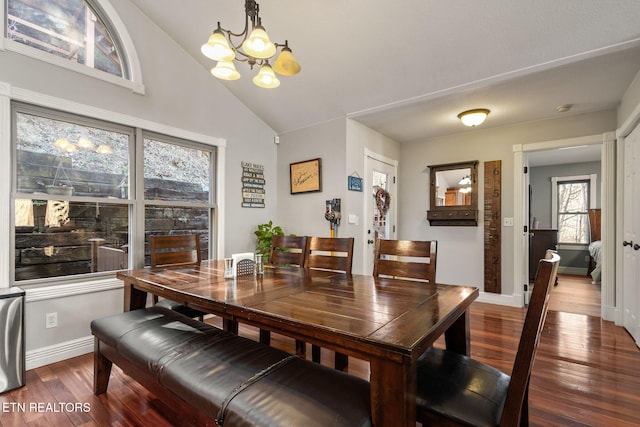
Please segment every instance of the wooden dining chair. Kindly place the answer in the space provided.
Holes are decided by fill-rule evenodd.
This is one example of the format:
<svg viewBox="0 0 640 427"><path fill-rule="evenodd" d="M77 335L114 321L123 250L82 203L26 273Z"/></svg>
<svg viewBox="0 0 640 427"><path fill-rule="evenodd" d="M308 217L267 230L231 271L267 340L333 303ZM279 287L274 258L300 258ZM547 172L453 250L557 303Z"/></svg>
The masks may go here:
<svg viewBox="0 0 640 427"><path fill-rule="evenodd" d="M387 276L397 278L423 281L435 284L437 253L437 241L424 241L392 240L376 239L373 274L374 277Z"/></svg>
<svg viewBox="0 0 640 427"><path fill-rule="evenodd" d="M351 275L353 256L354 238L336 238L308 237L304 264L305 268L344 272Z"/></svg>
<svg viewBox="0 0 640 427"><path fill-rule="evenodd" d="M490 366L466 356L450 351L433 347L419 358L417 370L416 415L417 420L424 425L471 426L528 426L528 389L537 347L548 309L549 294L555 281L560 258L556 253L549 253L548 257L539 261L533 289L512 371L510 376Z"/></svg>
<svg viewBox="0 0 640 427"><path fill-rule="evenodd" d="M153 235L149 236L150 248L150 265L152 269L196 265L201 264L201 250L199 234L186 234L184 235ZM166 300L158 301L158 296L154 294L152 298L154 306L158 304L193 318L198 318L202 321L204 317L204 313L170 300Z"/></svg>
<svg viewBox="0 0 640 427"><path fill-rule="evenodd" d="M308 237L305 253L305 268L343 272L351 275L353 256L354 238L334 238ZM335 355L334 367L339 370L344 371L348 364L348 359L347 355L336 352ZM317 363L321 363L321 348L316 345L312 345L312 360Z"/></svg>
<svg viewBox="0 0 640 427"><path fill-rule="evenodd" d="M182 265L201 264L201 251L199 235L195 234L186 234L184 235L152 235L149 237L150 247L150 264L152 269L166 267L170 267Z"/></svg>
<svg viewBox="0 0 640 427"><path fill-rule="evenodd" d="M305 256L306 252L307 236L281 236L277 235L273 237L269 258L269 263L273 265L304 267ZM260 328L260 342L269 345L271 338L271 332ZM296 354L301 356L306 354L306 344L304 341L296 340Z"/></svg>
<svg viewBox="0 0 640 427"><path fill-rule="evenodd" d="M275 265L289 265L303 267L305 259L305 252L307 241L307 236L274 236L272 242L269 257L269 263Z"/></svg>

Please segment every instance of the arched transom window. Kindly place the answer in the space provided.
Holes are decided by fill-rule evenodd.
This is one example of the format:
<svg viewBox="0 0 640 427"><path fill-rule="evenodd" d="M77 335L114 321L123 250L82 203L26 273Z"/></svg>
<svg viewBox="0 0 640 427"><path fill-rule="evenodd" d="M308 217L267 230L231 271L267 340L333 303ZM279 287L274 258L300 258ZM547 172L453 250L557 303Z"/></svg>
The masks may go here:
<svg viewBox="0 0 640 427"><path fill-rule="evenodd" d="M7 0L6 19L6 38L92 68L126 79L130 79L125 62L125 57L121 44L116 33L96 2L81 0Z"/></svg>

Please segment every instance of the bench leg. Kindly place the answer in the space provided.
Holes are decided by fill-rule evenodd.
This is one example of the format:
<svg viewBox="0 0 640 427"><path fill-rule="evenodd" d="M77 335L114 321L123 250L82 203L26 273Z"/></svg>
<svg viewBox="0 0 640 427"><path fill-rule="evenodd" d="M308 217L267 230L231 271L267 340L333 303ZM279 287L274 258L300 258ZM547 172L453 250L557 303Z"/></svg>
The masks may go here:
<svg viewBox="0 0 640 427"><path fill-rule="evenodd" d="M94 394L98 395L106 392L108 385L112 366L112 362L103 355L100 351L100 343L99 339L95 338L94 345Z"/></svg>

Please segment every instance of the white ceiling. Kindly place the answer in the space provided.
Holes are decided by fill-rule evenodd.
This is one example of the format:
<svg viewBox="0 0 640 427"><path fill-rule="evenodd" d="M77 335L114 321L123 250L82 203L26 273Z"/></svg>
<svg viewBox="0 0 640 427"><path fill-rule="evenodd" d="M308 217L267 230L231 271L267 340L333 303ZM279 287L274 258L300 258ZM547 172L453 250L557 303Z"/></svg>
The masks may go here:
<svg viewBox="0 0 640 427"><path fill-rule="evenodd" d="M456 117L459 112L473 108L488 108L492 111L482 128L493 127L615 108L640 68L640 2L636 0L547 0L525 1L503 0L385 0L258 0L263 24L274 42L287 40L302 68L301 74L291 77L281 77L281 87L269 90L256 87L250 80L257 70L250 71L246 64L238 64L242 79L221 83L279 134L341 117L349 117L399 142L413 141L471 130L462 126ZM199 53L201 47L219 20L224 28L239 32L243 28L244 0L192 0L185 2L170 0L130 0L208 70L216 64ZM556 106L573 104L569 112L557 113Z"/></svg>

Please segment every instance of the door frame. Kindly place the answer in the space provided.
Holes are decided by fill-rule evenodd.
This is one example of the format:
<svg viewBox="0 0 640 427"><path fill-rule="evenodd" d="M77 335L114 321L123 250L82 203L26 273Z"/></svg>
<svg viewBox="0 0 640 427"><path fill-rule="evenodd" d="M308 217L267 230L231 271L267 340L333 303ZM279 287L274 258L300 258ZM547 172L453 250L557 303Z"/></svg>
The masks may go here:
<svg viewBox="0 0 640 427"><path fill-rule="evenodd" d="M602 145L601 158L601 194L603 257L601 316L603 320L613 320L617 317L616 312L616 269L615 246L617 239L615 226L619 212L616 208L616 202L618 198L616 193L617 172L615 167L616 159L616 142L615 131L606 133L574 138L563 139L513 145L514 161L514 188L522 191L515 191L514 198L514 259L522 261L514 264L514 300L524 306L524 285L528 283L528 244L529 234L528 213L525 199L528 194L528 190L525 186L524 166L528 164L528 153L538 151L583 145ZM609 220L609 216L616 212L616 221ZM526 224L527 232L523 231Z"/></svg>
<svg viewBox="0 0 640 427"><path fill-rule="evenodd" d="M397 235L397 230L398 190L398 160L387 157L373 151L365 147L364 150L364 169L363 188L364 190L362 231L364 237L362 240L362 265L361 267L363 274L371 274L371 270L366 272L367 263L367 259L369 247L367 241L369 238L367 231L370 227L368 213L372 203L369 191L372 185L370 172L372 160L384 163L394 168L395 182L390 183L393 189L390 193L392 194L390 210L393 221L391 225L391 237L395 239Z"/></svg>

